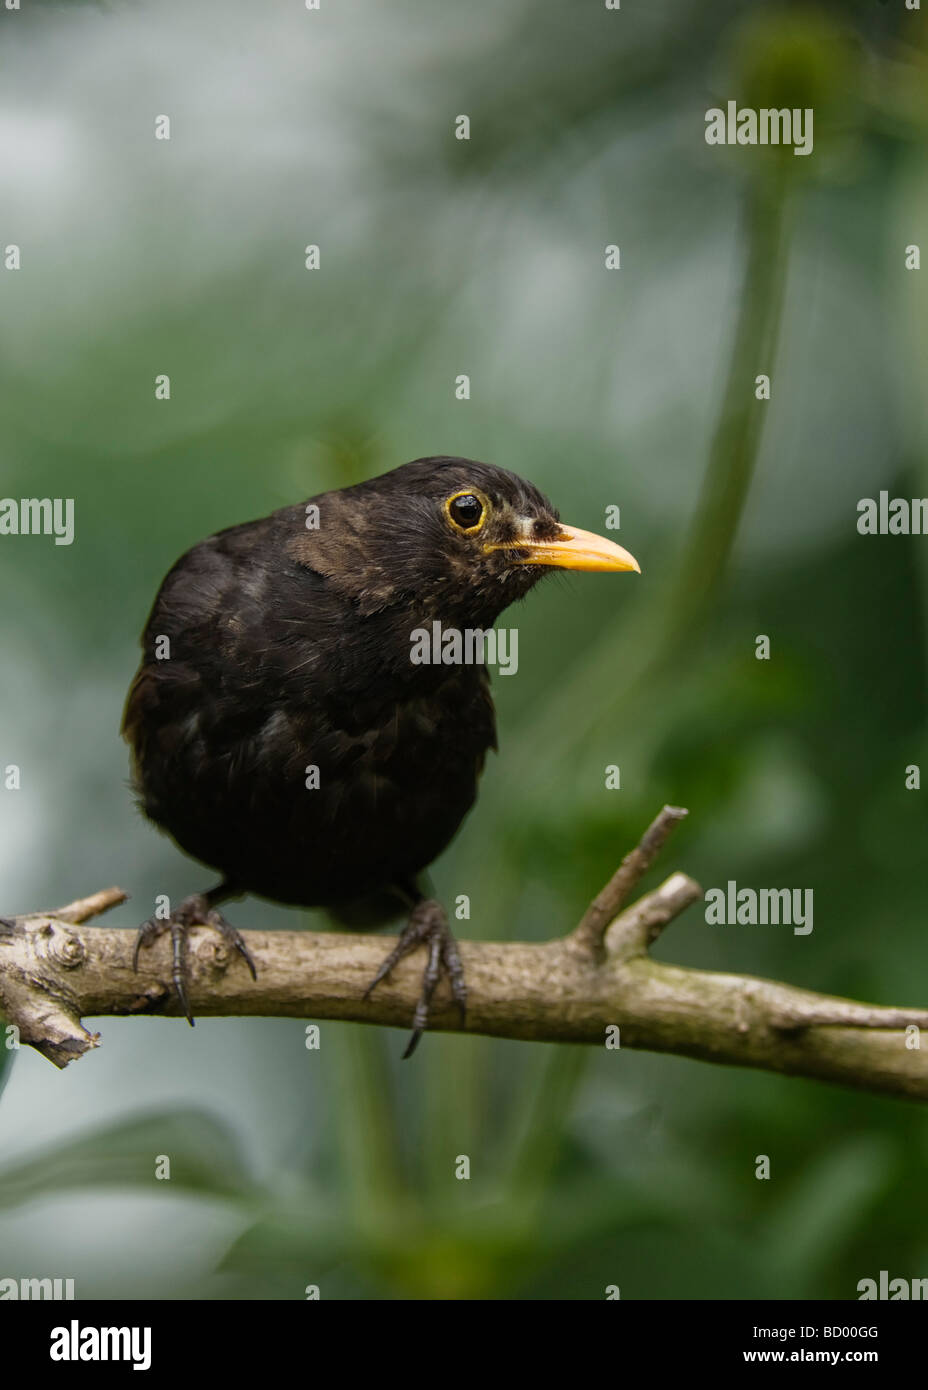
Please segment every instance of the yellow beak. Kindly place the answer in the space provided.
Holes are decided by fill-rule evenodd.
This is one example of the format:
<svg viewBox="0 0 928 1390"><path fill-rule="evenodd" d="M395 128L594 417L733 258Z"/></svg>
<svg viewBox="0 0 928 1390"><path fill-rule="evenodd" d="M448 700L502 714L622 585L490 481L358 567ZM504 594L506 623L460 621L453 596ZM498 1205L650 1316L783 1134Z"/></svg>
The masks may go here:
<svg viewBox="0 0 928 1390"><path fill-rule="evenodd" d="M632 571L640 573L640 566L634 557L622 547L599 535L561 524L561 534L557 539L541 541L533 540L518 541L510 547L494 546L493 549L512 548L526 553L513 562L520 564L545 565L580 571Z"/></svg>

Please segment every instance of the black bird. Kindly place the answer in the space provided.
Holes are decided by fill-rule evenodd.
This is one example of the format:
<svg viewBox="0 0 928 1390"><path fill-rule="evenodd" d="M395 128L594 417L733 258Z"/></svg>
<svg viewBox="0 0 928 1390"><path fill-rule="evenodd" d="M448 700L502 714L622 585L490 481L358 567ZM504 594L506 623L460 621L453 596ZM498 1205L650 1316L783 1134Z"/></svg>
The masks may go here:
<svg viewBox="0 0 928 1390"><path fill-rule="evenodd" d="M551 566L579 570L639 570L633 556L611 541L561 524L553 506L534 486L502 468L457 457L429 457L208 537L180 558L162 583L142 639L143 659L128 696L122 729L132 748L134 784L145 812L186 851L222 874L217 887L185 899L168 920L151 919L140 928L136 951L170 929L173 945L173 980L187 1018L193 1023L186 991L186 931L198 923L216 927L256 971L242 937L216 910L219 902L249 892L283 903L324 907L353 925L377 925L407 905L409 923L369 987L368 994L399 960L423 943L429 952L407 1057L427 1024L430 1000L443 970L463 1017L467 995L459 955L442 908L423 894L417 878L448 844L474 801L487 750L496 747L494 712L485 665L416 663L412 658L415 630L487 630L512 602L525 596Z"/></svg>

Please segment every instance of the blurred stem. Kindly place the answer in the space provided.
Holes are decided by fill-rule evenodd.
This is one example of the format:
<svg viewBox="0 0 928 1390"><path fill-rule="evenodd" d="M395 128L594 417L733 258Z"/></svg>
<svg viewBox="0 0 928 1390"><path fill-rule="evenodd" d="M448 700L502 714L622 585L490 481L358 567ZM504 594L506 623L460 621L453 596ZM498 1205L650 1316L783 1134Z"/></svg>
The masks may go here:
<svg viewBox="0 0 928 1390"><path fill-rule="evenodd" d="M738 316L720 408L701 494L682 546L680 562L670 583L652 591L650 601L640 604L631 619L607 630L589 658L572 666L536 719L525 724L515 756L538 778L532 792L539 795L557 776L563 761L597 726L614 721L619 705L628 720L631 700L641 698L652 708L657 696L655 679L677 665L681 651L700 635L722 588L759 453L764 423L772 404L755 398L755 377L762 372L773 378L783 305L788 252L787 215L789 173L781 167L772 178L757 177L747 186L745 207L746 267ZM576 718L577 708L586 711L583 721ZM543 760L535 756L538 748L546 750Z"/></svg>
<svg viewBox="0 0 928 1390"><path fill-rule="evenodd" d="M331 1107L335 1123L336 1157L347 1210L352 1224L369 1233L384 1234L406 1217L411 1198L400 1172L400 1142L396 1127L397 1112L384 1051L385 1033L350 1025L332 1030L329 1045L334 1052L336 1085Z"/></svg>
<svg viewBox="0 0 928 1390"><path fill-rule="evenodd" d="M764 424L771 404L755 398L755 377L762 373L773 379L784 297L786 262L786 175L771 181L758 179L749 185L745 211L747 261L743 291L719 418L713 435L706 474L670 594L666 622L654 659L658 664L702 628L721 589L730 559L759 453Z"/></svg>
<svg viewBox="0 0 928 1390"><path fill-rule="evenodd" d="M598 722L614 716L620 701L627 719L631 700L638 695L654 701L657 681L677 668L682 648L699 638L722 588L760 450L763 428L771 404L755 397L755 377L763 372L773 380L784 297L787 261L787 175L780 166L774 178L755 178L747 187L745 208L746 266L740 305L718 420L713 434L703 486L673 580L641 614L635 628L639 641L627 644L633 654L615 680L616 643L613 631L572 681L561 684L543 716L543 731L536 720L528 741L545 749L545 759L530 758L526 765L552 770L552 745L562 757ZM529 1203L540 1198L557 1158L574 1099L583 1080L591 1050L561 1046L546 1063L528 1120L527 1133L512 1174L513 1189ZM592 718L578 721L575 712L593 703Z"/></svg>
<svg viewBox="0 0 928 1390"><path fill-rule="evenodd" d="M494 1137L486 1132L490 1109L486 1087L487 1070L496 1055L489 1039L474 1036L466 1040L435 1038L427 1064L424 1147L427 1155L425 1178L431 1198L446 1204L450 1142L458 1153L486 1152ZM480 901L462 934L474 939L492 939L500 921L515 921L523 883L506 870L508 856L501 854L488 863L486 842L502 843L503 827L491 811L485 820L482 814L480 832L466 836L466 851L457 860L459 883L480 882ZM448 1086L449 1074L454 1076L454 1086ZM474 1184L459 1184L465 1190Z"/></svg>
<svg viewBox="0 0 928 1390"><path fill-rule="evenodd" d="M552 1045L544 1062L538 1085L527 1115L521 1122L524 1132L522 1139L516 1143L510 1178L510 1200L530 1221L543 1197L560 1154L574 1101L584 1076L591 1049L568 1044Z"/></svg>

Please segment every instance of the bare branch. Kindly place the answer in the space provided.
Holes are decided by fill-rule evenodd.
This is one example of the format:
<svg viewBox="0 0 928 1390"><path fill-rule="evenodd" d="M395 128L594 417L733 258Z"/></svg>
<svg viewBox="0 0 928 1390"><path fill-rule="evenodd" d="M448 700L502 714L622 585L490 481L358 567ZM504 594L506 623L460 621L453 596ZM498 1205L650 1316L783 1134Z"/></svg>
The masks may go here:
<svg viewBox="0 0 928 1390"><path fill-rule="evenodd" d="M701 886L683 873L677 873L668 878L657 890L641 898L618 917L607 931L604 945L607 952L616 959L627 959L636 955L643 955L667 924L703 895ZM576 942L576 931L572 937Z"/></svg>
<svg viewBox="0 0 928 1390"><path fill-rule="evenodd" d="M75 924L83 923L105 912L127 900L129 895L120 888L114 886L63 906L54 910L47 915L57 920Z"/></svg>
<svg viewBox="0 0 928 1390"><path fill-rule="evenodd" d="M469 992L466 1031L516 1039L608 1045L618 1034L622 1046L814 1078L912 1099L928 1099L928 1056L917 1045L928 1022L928 1010L880 1008L752 977L687 969L652 960L647 949L660 930L702 894L698 884L680 872L612 918L683 813L667 807L596 899L575 932L547 943L460 943ZM145 952L137 974L132 966L135 930L80 925L78 921L123 899L119 889L109 889L67 907L64 917L34 914L0 925L0 1008L22 1037L60 1067L97 1045L100 1037L83 1028L82 1017L141 1013L182 1016L171 986L170 944L164 939ZM190 999L197 1017L249 1015L348 1020L408 1029L421 986L421 961L415 956L400 963L367 1001L363 992L393 942L378 935L289 932L244 932L245 940L258 968L255 982L242 959L210 928L196 928L189 937ZM461 1031L459 1015L444 981L436 994L431 1026L438 1031Z"/></svg>
<svg viewBox="0 0 928 1390"><path fill-rule="evenodd" d="M629 895L655 859L674 828L688 813L685 809L665 805L642 837L638 845L627 854L613 876L592 902L572 935L573 943L600 958L603 951L603 938L607 928L623 906Z"/></svg>

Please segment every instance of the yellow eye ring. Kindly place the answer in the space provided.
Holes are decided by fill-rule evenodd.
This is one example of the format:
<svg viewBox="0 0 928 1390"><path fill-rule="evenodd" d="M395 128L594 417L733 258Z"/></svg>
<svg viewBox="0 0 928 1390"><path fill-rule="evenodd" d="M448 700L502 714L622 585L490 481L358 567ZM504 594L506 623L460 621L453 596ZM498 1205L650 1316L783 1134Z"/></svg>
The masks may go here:
<svg viewBox="0 0 928 1390"><path fill-rule="evenodd" d="M490 504L486 496L475 488L464 488L447 498L444 504L444 508L450 524L456 532L468 535L476 535L483 529L489 516ZM473 499L481 505L481 513L479 518L473 525L464 525L455 518L452 505L464 498Z"/></svg>

